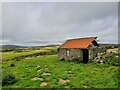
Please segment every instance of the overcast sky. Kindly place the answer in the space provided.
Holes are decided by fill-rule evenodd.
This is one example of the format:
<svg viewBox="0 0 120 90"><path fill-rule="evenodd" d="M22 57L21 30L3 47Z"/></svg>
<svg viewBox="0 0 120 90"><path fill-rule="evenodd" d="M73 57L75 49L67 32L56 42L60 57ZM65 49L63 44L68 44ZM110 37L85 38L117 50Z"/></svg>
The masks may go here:
<svg viewBox="0 0 120 90"><path fill-rule="evenodd" d="M2 6L2 37L3 43L8 42L12 43L13 42L21 42L38 41L42 41L40 40L47 41L60 41L72 38L89 37L97 36L99 40L99 42L118 43L118 3L112 2L85 2L56 2L58 3L52 2L25 2L16 2L18 3L12 2L4 2Z"/></svg>

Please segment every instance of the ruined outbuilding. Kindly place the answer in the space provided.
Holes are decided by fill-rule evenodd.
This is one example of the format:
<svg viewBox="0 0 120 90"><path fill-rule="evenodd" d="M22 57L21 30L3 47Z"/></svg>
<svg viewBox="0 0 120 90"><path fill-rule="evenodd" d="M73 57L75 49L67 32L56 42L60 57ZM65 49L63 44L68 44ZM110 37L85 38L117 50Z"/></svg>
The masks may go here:
<svg viewBox="0 0 120 90"><path fill-rule="evenodd" d="M58 59L61 60L70 60L77 59L80 61L78 62L88 63L88 60L93 59L96 57L97 57L98 53L103 51L100 47L99 49L99 45L96 40L97 37L89 37L85 38L81 38L73 39L68 40L64 43L58 48Z"/></svg>

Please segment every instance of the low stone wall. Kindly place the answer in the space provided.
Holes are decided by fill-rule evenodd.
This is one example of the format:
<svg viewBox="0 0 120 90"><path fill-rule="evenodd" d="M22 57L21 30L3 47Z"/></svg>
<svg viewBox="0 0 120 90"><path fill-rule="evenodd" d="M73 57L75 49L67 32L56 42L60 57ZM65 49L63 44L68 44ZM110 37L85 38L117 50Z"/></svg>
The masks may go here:
<svg viewBox="0 0 120 90"><path fill-rule="evenodd" d="M104 50L102 52L100 52L97 54L97 57L93 59L93 62L95 62L95 63L100 63L103 64L104 63L103 60L107 57L108 57L108 55L113 53L113 54L118 54L118 49L116 48L115 49L106 49L106 51L105 52L103 52ZM118 58L118 56L115 57ZM109 50L111 50L110 52ZM112 51L113 50L113 51Z"/></svg>

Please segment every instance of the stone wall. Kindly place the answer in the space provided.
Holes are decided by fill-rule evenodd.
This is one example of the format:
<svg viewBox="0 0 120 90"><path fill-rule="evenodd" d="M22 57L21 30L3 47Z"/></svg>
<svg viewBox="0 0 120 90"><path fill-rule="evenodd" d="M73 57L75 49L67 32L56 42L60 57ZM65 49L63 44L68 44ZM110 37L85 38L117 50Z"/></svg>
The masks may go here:
<svg viewBox="0 0 120 90"><path fill-rule="evenodd" d="M81 49L58 49L58 60L64 59L65 60L79 59L81 61L83 56L82 51ZM67 50L70 50L70 54L71 55L67 56L67 52L66 54Z"/></svg>
<svg viewBox="0 0 120 90"><path fill-rule="evenodd" d="M99 52L100 53L102 53L106 52L107 49L102 47L89 47L89 59L93 59L97 57L98 57Z"/></svg>
<svg viewBox="0 0 120 90"><path fill-rule="evenodd" d="M65 60L79 59L79 61L82 61L83 59L83 53L81 49L63 49L59 48L58 51L58 60L64 59ZM88 47L89 55L89 59L93 60L94 58L95 60L96 56L97 58L99 53L103 53L106 52L106 48L98 47L94 46L96 47ZM70 50L70 54L68 57L67 54L67 50Z"/></svg>

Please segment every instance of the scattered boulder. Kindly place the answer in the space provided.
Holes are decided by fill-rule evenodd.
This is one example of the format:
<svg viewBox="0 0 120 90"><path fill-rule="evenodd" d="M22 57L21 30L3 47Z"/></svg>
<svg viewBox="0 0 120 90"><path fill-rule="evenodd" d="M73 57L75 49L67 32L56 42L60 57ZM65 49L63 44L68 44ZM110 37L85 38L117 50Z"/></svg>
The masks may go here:
<svg viewBox="0 0 120 90"><path fill-rule="evenodd" d="M41 72L41 70L36 71L39 72Z"/></svg>
<svg viewBox="0 0 120 90"><path fill-rule="evenodd" d="M119 56L116 56L117 59Z"/></svg>
<svg viewBox="0 0 120 90"><path fill-rule="evenodd" d="M26 57L25 59L32 59L30 57Z"/></svg>
<svg viewBox="0 0 120 90"><path fill-rule="evenodd" d="M104 63L99 63L102 64Z"/></svg>
<svg viewBox="0 0 120 90"><path fill-rule="evenodd" d="M39 85L43 87L48 85L48 83L47 82L43 82Z"/></svg>
<svg viewBox="0 0 120 90"><path fill-rule="evenodd" d="M102 59L101 61L100 59L100 63L103 63Z"/></svg>
<svg viewBox="0 0 120 90"><path fill-rule="evenodd" d="M37 68L41 67L39 66L39 65L35 67Z"/></svg>
<svg viewBox="0 0 120 90"><path fill-rule="evenodd" d="M72 71L67 71L70 73L72 73Z"/></svg>
<svg viewBox="0 0 120 90"><path fill-rule="evenodd" d="M37 80L43 81L43 78L42 78L35 77L30 80L34 80L32 81Z"/></svg>
<svg viewBox="0 0 120 90"><path fill-rule="evenodd" d="M68 82L70 82L70 80L66 80L59 78L58 79L59 84L64 84Z"/></svg>
<svg viewBox="0 0 120 90"><path fill-rule="evenodd" d="M47 67L47 65L43 66L46 67Z"/></svg>
<svg viewBox="0 0 120 90"><path fill-rule="evenodd" d="M68 86L63 87L66 89L67 89L71 88Z"/></svg>
<svg viewBox="0 0 120 90"><path fill-rule="evenodd" d="M83 88L87 88L87 86L83 86Z"/></svg>
<svg viewBox="0 0 120 90"><path fill-rule="evenodd" d="M48 76L52 74L48 73L44 73L41 75L48 75Z"/></svg>

